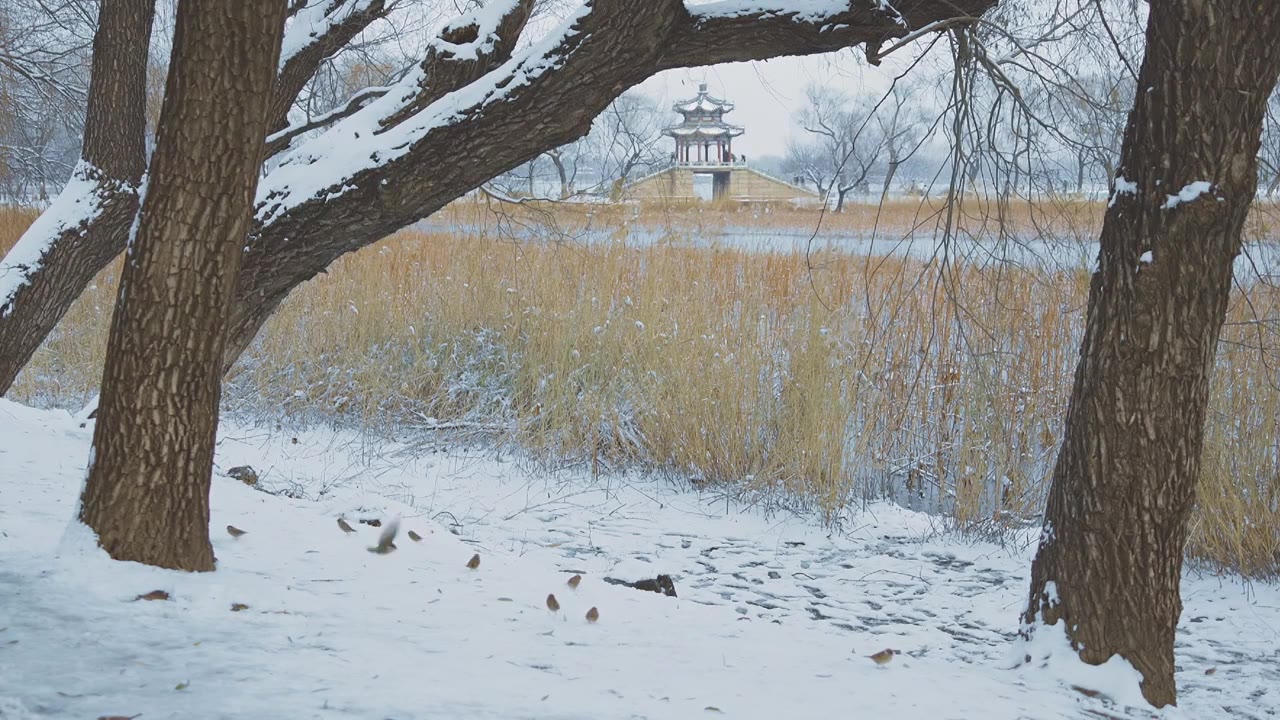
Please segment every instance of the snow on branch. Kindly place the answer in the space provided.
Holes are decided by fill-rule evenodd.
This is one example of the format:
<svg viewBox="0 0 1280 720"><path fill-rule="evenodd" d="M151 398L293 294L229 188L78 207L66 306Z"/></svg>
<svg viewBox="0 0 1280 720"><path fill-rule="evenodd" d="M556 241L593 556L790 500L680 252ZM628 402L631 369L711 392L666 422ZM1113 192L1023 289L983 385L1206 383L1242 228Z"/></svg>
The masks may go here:
<svg viewBox="0 0 1280 720"><path fill-rule="evenodd" d="M283 69L288 62L309 47L323 43L332 35L335 29L357 16L368 12L373 6L383 4L378 0L313 0L300 8L287 22L284 33L279 64L279 68Z"/></svg>
<svg viewBox="0 0 1280 720"><path fill-rule="evenodd" d="M902 9L886 0L720 0L686 7L689 21L676 26L658 69L762 59L784 55L817 54L866 43L872 56L884 42L903 37L933 24L938 29L975 19L995 4L995 0L919 0Z"/></svg>
<svg viewBox="0 0 1280 720"><path fill-rule="evenodd" d="M365 88L355 94L343 105L309 120L297 123L277 132L270 134L266 139L265 157L272 157L288 147L293 140L306 133L318 129L354 114L374 99L382 96L391 90L391 87L374 86Z"/></svg>
<svg viewBox="0 0 1280 720"><path fill-rule="evenodd" d="M742 18L757 19L780 17L806 23L823 22L850 9L848 0L719 0L715 2L687 6L690 14L699 19L720 18Z"/></svg>
<svg viewBox="0 0 1280 720"><path fill-rule="evenodd" d="M23 234L11 250L0 259L0 317L6 317L12 309L14 298L40 267L55 241L65 233L87 227L102 213L103 199L109 188L120 184L109 180L101 171L82 160L76 167L63 190L50 205Z"/></svg>
<svg viewBox="0 0 1280 720"><path fill-rule="evenodd" d="M451 53L454 57L476 60L482 55L493 53L497 44L501 39L500 30L507 21L521 10L522 0L494 0L448 23L432 44L437 49Z"/></svg>
<svg viewBox="0 0 1280 720"><path fill-rule="evenodd" d="M390 10L387 0L311 0L286 22L278 73L269 110L268 126L273 133L283 130L289 125L288 118L289 112L308 81L313 77L325 59L334 55L377 19L384 17Z"/></svg>
<svg viewBox="0 0 1280 720"><path fill-rule="evenodd" d="M584 4L557 29L481 78L452 91L387 128L384 121L401 115L421 94L430 90L426 69L419 65L387 93L285 156L280 165L259 182L259 222L266 223L295 206L314 198L332 199L351 187L347 181L358 173L379 167L404 155L434 128L456 122L528 84L545 72L556 67L571 38L578 33L576 23L589 12ZM498 4L508 7L513 13L521 3L500 0Z"/></svg>
<svg viewBox="0 0 1280 720"><path fill-rule="evenodd" d="M408 223L435 209L435 192L460 194L538 153L582 135L593 116L623 89L667 68L828 51L906 34L897 12L884 12L882 0L791 0L729 0L687 9L681 0L654 1L641 7L619 0L595 0L579 5L560 26L490 69L482 62L466 66L469 71L484 72L459 82L440 95L433 83L442 70L427 60L378 99L287 153L259 185L257 217L260 227L274 222L305 203L322 204L321 213L339 213L333 202L360 189L359 203L378 202L380 212ZM528 2L494 0L480 10L450 24L427 53L446 55L480 53L509 18L527 9ZM976 16L995 0L918 0L910 6L906 22L917 27L948 18ZM449 168L448 176L472 183L466 188L443 187L442 172L425 176L418 168L443 162L467 165ZM487 137L479 156L451 158L463 143L478 144ZM413 176L414 191L396 185ZM569 105L579 108L575 113L562 112Z"/></svg>

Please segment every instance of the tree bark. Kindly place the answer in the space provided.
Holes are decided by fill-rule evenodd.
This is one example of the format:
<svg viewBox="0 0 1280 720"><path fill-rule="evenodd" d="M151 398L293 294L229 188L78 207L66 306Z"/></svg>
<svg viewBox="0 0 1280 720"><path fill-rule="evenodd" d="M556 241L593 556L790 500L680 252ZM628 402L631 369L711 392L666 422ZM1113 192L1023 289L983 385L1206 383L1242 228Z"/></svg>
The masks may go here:
<svg viewBox="0 0 1280 720"><path fill-rule="evenodd" d="M389 10L384 0L321 0L305 4L294 13L296 27L291 26L290 34L306 37L310 41L297 43L283 63L277 76L268 112L268 131L275 133L288 127L288 115L299 95L324 61L338 52L372 22L385 16Z"/></svg>
<svg viewBox="0 0 1280 720"><path fill-rule="evenodd" d="M1142 693L1155 707L1175 703L1174 640L1181 607L1179 586L1188 519L1200 469L1204 421L1217 340L1224 320L1245 218L1257 188L1257 160L1265 105L1280 73L1280 4L1253 0L1171 0L1151 5L1137 99L1125 132L1115 193L1104 219L1098 265L1091 284L1086 330L1032 577L1025 632L1030 635L1060 621L1082 660L1097 665L1118 654L1143 674Z"/></svg>
<svg viewBox="0 0 1280 720"><path fill-rule="evenodd" d="M147 191L139 217L137 235L128 252L111 329L91 462L80 515L113 558L184 570L207 571L215 568L208 532L210 479L217 421L227 312L248 226L267 126L267 114L281 42L286 0L183 0L179 3L171 66Z"/></svg>
<svg viewBox="0 0 1280 720"><path fill-rule="evenodd" d="M22 237L0 265L0 395L4 394L38 347L95 275L123 250L138 206L138 187L145 167L146 73L154 8L152 0L103 0L95 33L82 157L66 190Z"/></svg>

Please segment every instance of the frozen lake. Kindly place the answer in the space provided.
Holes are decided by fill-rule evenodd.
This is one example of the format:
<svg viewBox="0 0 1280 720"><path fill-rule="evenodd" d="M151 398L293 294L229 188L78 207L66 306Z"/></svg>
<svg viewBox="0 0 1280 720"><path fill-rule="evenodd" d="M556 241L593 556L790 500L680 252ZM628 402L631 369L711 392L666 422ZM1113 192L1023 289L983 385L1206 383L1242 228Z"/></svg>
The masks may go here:
<svg viewBox="0 0 1280 720"><path fill-rule="evenodd" d="M1095 266L1099 245L1095 239L1064 237L947 237L924 230L905 237L898 233L851 233L835 230L755 228L743 225L697 230L627 224L624 229L601 227L569 232L561 228L507 224L486 226L425 221L413 226L419 231L465 233L524 242L550 242L591 245L617 243L640 247L664 242L689 247L728 248L767 253L815 253L831 251L862 257L906 257L925 261L954 262L983 266L998 265L1055 270L1089 269ZM1271 281L1280 278L1280 238L1262 242L1247 243L1236 263L1238 281L1251 285L1260 278Z"/></svg>

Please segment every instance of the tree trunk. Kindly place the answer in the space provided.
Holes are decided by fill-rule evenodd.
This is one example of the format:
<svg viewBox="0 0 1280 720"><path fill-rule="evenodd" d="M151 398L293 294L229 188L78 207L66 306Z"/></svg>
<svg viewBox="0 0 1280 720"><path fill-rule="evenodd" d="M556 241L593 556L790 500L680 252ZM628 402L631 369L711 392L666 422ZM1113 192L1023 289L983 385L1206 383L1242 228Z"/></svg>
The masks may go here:
<svg viewBox="0 0 1280 720"><path fill-rule="evenodd" d="M65 190L22 237L0 264L0 395L5 394L24 365L95 275L123 250L138 206L137 190L145 167L146 73L154 7L153 0L103 0L94 41L82 158Z"/></svg>
<svg viewBox="0 0 1280 720"><path fill-rule="evenodd" d="M887 165L885 178L883 183L881 199L882 201L888 197L891 189L892 182L901 163L894 157L889 160Z"/></svg>
<svg viewBox="0 0 1280 720"><path fill-rule="evenodd" d="M122 277L109 341L92 459L79 517L98 534L99 543L113 558L184 570L203 571L215 569L208 533L210 480L218 411L227 313L249 223L267 123L267 110L280 48L286 2L180 0L174 39L174 56L167 84L147 193Z"/></svg>
<svg viewBox="0 0 1280 720"><path fill-rule="evenodd" d="M1083 661L1097 665L1118 654L1143 674L1143 696L1156 707L1175 703L1174 638L1181 608L1179 584L1187 526L1199 473L1207 401L1216 345L1225 316L1243 224L1257 187L1257 156L1265 105L1280 73L1280 4L1250 0L1172 0L1151 4L1140 89L1124 135L1119 174L1138 189L1121 182L1103 223L1098 268L1092 278L1086 330L1039 546L1033 565L1026 634L1048 631L1040 624L1062 624Z"/></svg>
<svg viewBox="0 0 1280 720"><path fill-rule="evenodd" d="M569 198L572 194L566 168L558 152L547 153L554 166L557 173L560 187L559 199L563 200Z"/></svg>

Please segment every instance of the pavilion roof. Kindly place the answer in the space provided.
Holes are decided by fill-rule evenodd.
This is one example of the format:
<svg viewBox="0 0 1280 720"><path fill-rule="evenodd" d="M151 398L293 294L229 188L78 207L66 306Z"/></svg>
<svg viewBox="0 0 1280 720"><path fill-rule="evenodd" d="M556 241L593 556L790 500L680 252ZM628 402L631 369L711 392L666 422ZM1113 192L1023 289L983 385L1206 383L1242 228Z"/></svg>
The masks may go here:
<svg viewBox="0 0 1280 720"><path fill-rule="evenodd" d="M673 137L687 137L691 136L708 137L721 137L725 136L736 137L744 133L743 127L721 122L704 122L702 123L684 123L680 125L664 128L663 133Z"/></svg>
<svg viewBox="0 0 1280 720"><path fill-rule="evenodd" d="M718 112L723 113L733 110L734 104L725 100L714 97L709 94L707 83L700 83L697 97L687 100L679 101L673 104L673 110L682 114L697 112Z"/></svg>

